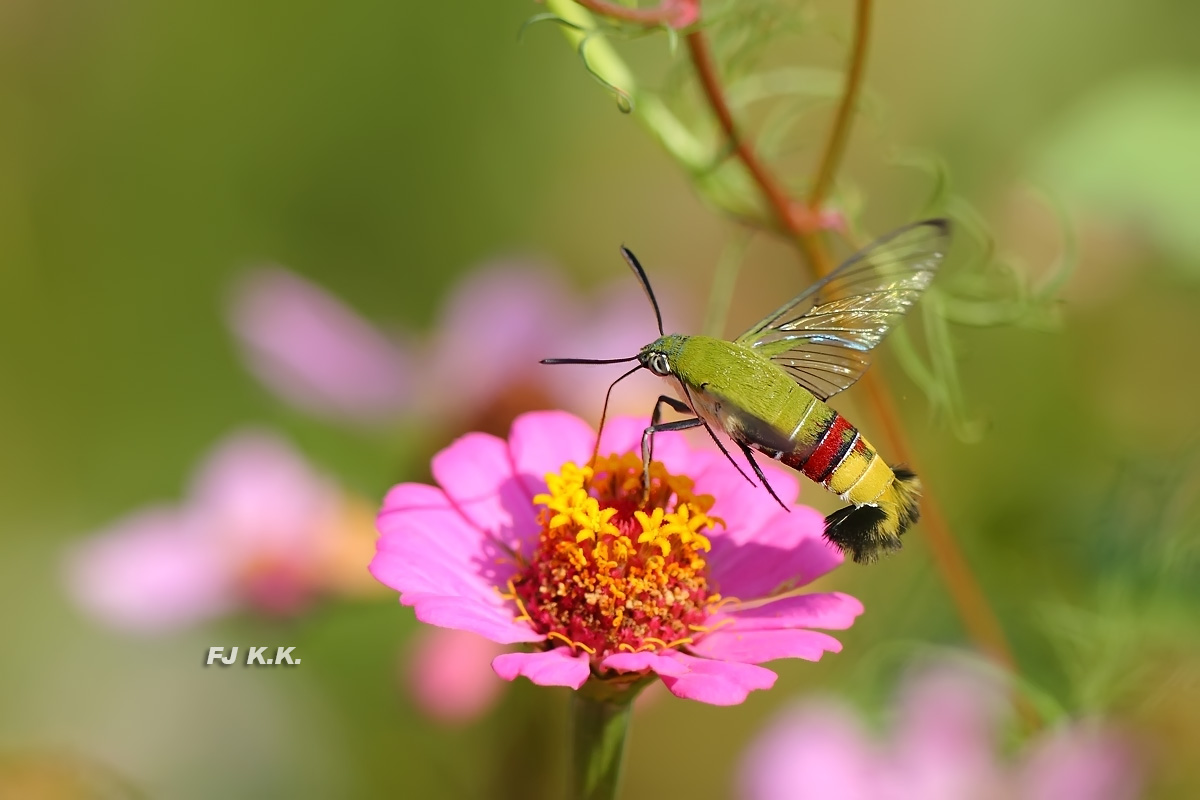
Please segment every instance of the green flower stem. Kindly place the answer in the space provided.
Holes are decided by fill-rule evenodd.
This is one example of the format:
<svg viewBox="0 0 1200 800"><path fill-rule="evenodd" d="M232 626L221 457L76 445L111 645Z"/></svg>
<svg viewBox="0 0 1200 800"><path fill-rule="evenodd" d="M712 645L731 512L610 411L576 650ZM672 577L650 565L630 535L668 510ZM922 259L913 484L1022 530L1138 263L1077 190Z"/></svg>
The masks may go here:
<svg viewBox="0 0 1200 800"><path fill-rule="evenodd" d="M571 694L572 757L569 780L569 797L573 800L615 800L619 790L626 741L632 715L632 700L637 692L627 691L617 694L592 691L593 679L580 690Z"/></svg>

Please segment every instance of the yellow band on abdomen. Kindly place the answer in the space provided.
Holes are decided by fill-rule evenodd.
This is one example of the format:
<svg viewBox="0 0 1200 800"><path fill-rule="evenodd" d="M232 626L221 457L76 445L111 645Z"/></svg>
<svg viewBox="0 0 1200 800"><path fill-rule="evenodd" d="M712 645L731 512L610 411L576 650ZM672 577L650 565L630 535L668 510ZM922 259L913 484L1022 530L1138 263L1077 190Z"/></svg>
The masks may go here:
<svg viewBox="0 0 1200 800"><path fill-rule="evenodd" d="M850 452L838 467L834 470L827 483L829 489L836 494L844 495L862 478L867 471L875 454L855 448Z"/></svg>
<svg viewBox="0 0 1200 800"><path fill-rule="evenodd" d="M875 503L891 484L895 478L891 469L879 455L875 454L861 476L848 490L844 495L848 501L858 505Z"/></svg>

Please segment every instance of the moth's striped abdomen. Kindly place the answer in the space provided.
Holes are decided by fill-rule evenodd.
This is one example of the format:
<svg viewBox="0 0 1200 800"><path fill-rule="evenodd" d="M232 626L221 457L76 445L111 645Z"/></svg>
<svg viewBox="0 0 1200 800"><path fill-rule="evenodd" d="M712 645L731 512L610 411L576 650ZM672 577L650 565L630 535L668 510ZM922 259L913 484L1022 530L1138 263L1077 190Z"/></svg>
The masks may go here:
<svg viewBox="0 0 1200 800"><path fill-rule="evenodd" d="M794 450L781 455L779 460L849 501L858 504L873 502L883 490L892 477L891 471L860 432L840 414L820 403L826 413L810 413L808 417L817 423L808 430L798 430Z"/></svg>
<svg viewBox="0 0 1200 800"><path fill-rule="evenodd" d="M827 486L834 473L841 465L861 438L857 430L839 413L833 412L816 438L816 445L805 458L797 458L794 462L785 457L783 462L801 471L812 480Z"/></svg>
<svg viewBox="0 0 1200 800"><path fill-rule="evenodd" d="M899 536L918 518L917 495L919 487L916 477L906 470L893 471L855 427L835 411L819 403L823 414L810 407L807 417L814 422L796 430L794 450L778 456L781 462L801 472L853 504L827 517L826 536L858 561L871 561L880 551L899 548Z"/></svg>

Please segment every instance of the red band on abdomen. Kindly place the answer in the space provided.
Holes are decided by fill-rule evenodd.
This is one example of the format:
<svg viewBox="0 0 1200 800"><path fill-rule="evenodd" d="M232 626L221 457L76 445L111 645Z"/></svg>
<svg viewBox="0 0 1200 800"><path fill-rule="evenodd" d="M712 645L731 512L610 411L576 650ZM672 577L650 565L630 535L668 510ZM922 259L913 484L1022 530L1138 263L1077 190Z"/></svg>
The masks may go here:
<svg viewBox="0 0 1200 800"><path fill-rule="evenodd" d="M821 482L834 465L835 460L842 454L846 441L846 431L853 437L854 429L840 414L836 414L820 443L808 458L807 462L803 465L802 472L813 481Z"/></svg>

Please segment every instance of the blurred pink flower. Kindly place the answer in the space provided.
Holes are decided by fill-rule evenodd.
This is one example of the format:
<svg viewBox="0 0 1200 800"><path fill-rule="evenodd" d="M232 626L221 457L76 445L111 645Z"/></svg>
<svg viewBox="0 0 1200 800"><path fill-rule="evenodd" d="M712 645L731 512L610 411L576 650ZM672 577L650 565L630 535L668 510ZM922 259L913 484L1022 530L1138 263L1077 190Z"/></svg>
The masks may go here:
<svg viewBox="0 0 1200 800"><path fill-rule="evenodd" d="M498 260L468 275L449 297L428 340L417 347L378 330L327 291L281 268L264 268L250 273L235 289L230 321L253 375L284 400L309 413L344 421L373 424L390 422L407 415L456 423L477 421L492 407L530 409L554 404L596 415L608 384L615 376L610 369L581 369L565 380L558 369L537 363L543 358L558 355L630 355L657 336L653 315L633 280L622 280L590 297L572 292L554 271L520 262Z"/></svg>
<svg viewBox="0 0 1200 800"><path fill-rule="evenodd" d="M1140 796L1140 776L1130 746L1109 729L1080 724L1036 737L1015 759L1005 759L998 753L997 729L1006 707L1005 688L1000 681L961 665L943 664L911 677L902 690L889 740L881 741L867 733L853 712L833 702L811 702L784 713L759 736L744 756L740 771L740 796L750 800L1058 800L1129 800Z"/></svg>
<svg viewBox="0 0 1200 800"><path fill-rule="evenodd" d="M402 666L408 689L416 706L429 717L444 723L462 723L470 721L486 713L499 698L506 684L488 667L489 662L503 651L504 647L472 633L448 628L422 627L409 643L410 650Z"/></svg>
<svg viewBox="0 0 1200 800"><path fill-rule="evenodd" d="M68 589L81 607L107 624L126 629L150 631L179 627L245 607L276 616L299 612L317 593L357 593L369 587L364 570L374 541L366 506L342 493L331 481L316 472L285 442L267 433L243 432L225 439L201 466L186 501L177 506L161 506L137 511L71 549L65 566Z"/></svg>
<svg viewBox="0 0 1200 800"><path fill-rule="evenodd" d="M700 0L662 0L662 10L672 13L668 22L670 26L678 29L687 27L697 22L700 16Z"/></svg>
<svg viewBox="0 0 1200 800"><path fill-rule="evenodd" d="M410 401L413 380L411 358L405 349L326 291L281 267L263 267L249 274L237 285L231 311L231 324L242 345L249 368L265 385L295 406L311 414L355 421L379 422L389 418Z"/></svg>
<svg viewBox="0 0 1200 800"><path fill-rule="evenodd" d="M794 504L789 514L764 499L764 490L750 486L716 450L692 450L683 437L669 434L657 436L650 500L643 503L638 449L646 418L616 418L604 430L594 470L587 466L597 436L586 423L564 412L533 412L515 419L508 440L477 432L463 437L433 458L432 471L440 487L409 483L392 488L377 521L381 535L370 570L426 623L475 633L498 644L530 644L529 652L505 653L491 662L497 674L509 681L522 674L539 684L579 687L592 676L630 682L654 672L676 696L722 705L741 703L750 690L770 688L777 676L759 663L789 656L813 660L842 647L835 638L808 628L846 629L862 611L859 601L842 593L797 594L794 590L840 565L842 557L823 537L823 517L815 510ZM778 494L791 502L799 490L794 477L774 467L768 474Z"/></svg>

